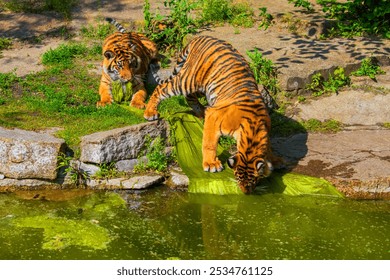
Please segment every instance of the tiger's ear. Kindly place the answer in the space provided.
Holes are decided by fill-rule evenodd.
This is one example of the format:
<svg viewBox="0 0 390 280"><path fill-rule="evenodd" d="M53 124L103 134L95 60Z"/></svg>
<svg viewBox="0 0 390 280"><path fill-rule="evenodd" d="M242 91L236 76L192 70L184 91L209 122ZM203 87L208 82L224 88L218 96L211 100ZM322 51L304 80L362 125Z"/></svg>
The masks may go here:
<svg viewBox="0 0 390 280"><path fill-rule="evenodd" d="M233 169L234 168L235 168L237 161L237 157L235 156L230 156L232 157L228 158L227 163L229 167Z"/></svg>
<svg viewBox="0 0 390 280"><path fill-rule="evenodd" d="M106 51L104 54L104 56L108 59L112 59L115 55L112 51Z"/></svg>

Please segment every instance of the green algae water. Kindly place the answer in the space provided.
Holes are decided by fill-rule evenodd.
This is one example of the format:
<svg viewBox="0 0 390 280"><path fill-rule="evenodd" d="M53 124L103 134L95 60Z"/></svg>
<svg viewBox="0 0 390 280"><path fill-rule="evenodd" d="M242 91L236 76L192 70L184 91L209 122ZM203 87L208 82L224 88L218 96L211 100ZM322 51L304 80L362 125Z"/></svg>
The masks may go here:
<svg viewBox="0 0 390 280"><path fill-rule="evenodd" d="M200 194L172 191L164 187L159 187L143 193L136 193L104 191L95 192L87 191L36 191L12 193L0 193L0 259L94 259L266 259L390 259L390 201L355 201L326 196L292 196L280 194L253 195L249 196Z"/></svg>

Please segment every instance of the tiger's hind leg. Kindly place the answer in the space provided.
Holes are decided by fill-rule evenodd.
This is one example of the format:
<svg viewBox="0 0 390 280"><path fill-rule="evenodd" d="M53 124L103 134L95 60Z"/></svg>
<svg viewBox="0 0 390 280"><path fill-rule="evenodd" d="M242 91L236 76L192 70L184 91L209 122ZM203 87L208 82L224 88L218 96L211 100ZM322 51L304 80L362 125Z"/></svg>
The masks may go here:
<svg viewBox="0 0 390 280"><path fill-rule="evenodd" d="M135 87L133 87L133 92L135 92L132 97L132 99L130 103L130 106L140 109L146 108L144 107L146 106L145 101L147 96L147 92L143 83L141 83Z"/></svg>
<svg viewBox="0 0 390 280"><path fill-rule="evenodd" d="M220 135L219 127L217 124L217 120L220 113L213 108L207 108L205 112L205 121L204 125L202 146L203 162L203 170L209 172L219 172L223 170L223 166L217 156L217 150L218 142Z"/></svg>

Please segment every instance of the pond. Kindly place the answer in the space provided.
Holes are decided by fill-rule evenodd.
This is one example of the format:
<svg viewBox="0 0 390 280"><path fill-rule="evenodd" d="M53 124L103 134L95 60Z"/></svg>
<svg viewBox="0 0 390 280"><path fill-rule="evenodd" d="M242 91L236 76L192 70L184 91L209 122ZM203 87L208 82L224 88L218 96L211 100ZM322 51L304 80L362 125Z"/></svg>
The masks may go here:
<svg viewBox="0 0 390 280"><path fill-rule="evenodd" d="M0 193L0 259L177 259L379 259L390 259L390 201L359 201L318 195L290 196L282 194L245 195L230 195L194 194L185 192L173 191L165 187L160 187L141 193L75 190L31 191L11 193Z"/></svg>

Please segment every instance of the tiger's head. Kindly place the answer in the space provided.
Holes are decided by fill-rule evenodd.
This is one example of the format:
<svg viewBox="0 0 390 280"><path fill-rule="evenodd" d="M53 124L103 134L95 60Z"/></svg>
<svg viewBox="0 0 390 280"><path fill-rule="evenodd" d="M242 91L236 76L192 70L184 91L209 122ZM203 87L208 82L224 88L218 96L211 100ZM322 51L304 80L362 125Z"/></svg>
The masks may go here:
<svg viewBox="0 0 390 280"><path fill-rule="evenodd" d="M107 38L103 46L103 71L110 76L111 80L114 81L120 80L123 83L132 82L137 79L137 75L138 71L141 65L140 57L136 54L137 48L137 44L132 44L127 33L123 34L118 32Z"/></svg>
<svg viewBox="0 0 390 280"><path fill-rule="evenodd" d="M245 194L249 194L253 192L260 179L267 177L270 175L273 169L272 163L265 158L260 156L255 156L250 158L245 155L241 153L237 153L237 154L229 158L227 162L229 167L232 168L239 187Z"/></svg>

